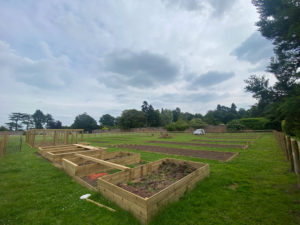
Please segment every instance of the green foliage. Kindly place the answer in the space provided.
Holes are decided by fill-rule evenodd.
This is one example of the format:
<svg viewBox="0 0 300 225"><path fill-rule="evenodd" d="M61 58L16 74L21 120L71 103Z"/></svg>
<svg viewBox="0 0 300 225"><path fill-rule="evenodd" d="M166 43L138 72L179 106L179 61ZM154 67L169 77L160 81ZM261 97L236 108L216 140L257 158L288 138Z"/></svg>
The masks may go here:
<svg viewBox="0 0 300 225"><path fill-rule="evenodd" d="M8 131L8 129L6 127L2 126L0 126L0 131Z"/></svg>
<svg viewBox="0 0 300 225"><path fill-rule="evenodd" d="M182 131L186 130L189 126L190 125L186 122L182 120L178 120L177 122L173 122L170 124L166 126L166 129L169 131Z"/></svg>
<svg viewBox="0 0 300 225"><path fill-rule="evenodd" d="M238 120L233 120L228 123L227 124L227 130L230 131L239 131L245 129L245 125L240 122L242 121Z"/></svg>
<svg viewBox="0 0 300 225"><path fill-rule="evenodd" d="M246 129L257 130L261 130L268 129L267 125L270 121L266 118L244 118L237 121L241 122L240 123L244 125Z"/></svg>
<svg viewBox="0 0 300 225"><path fill-rule="evenodd" d="M161 109L160 117L161 125L164 126L168 125L168 124L172 123L173 119L173 114L171 110L165 109Z"/></svg>
<svg viewBox="0 0 300 225"><path fill-rule="evenodd" d="M34 123L35 128L38 129L42 129L43 127L44 122L45 124L46 118L46 117L41 110L36 110L34 114L32 116Z"/></svg>
<svg viewBox="0 0 300 225"><path fill-rule="evenodd" d="M146 120L146 126L151 127L156 127L160 126L160 112L158 110L154 110L153 106L151 105L152 104L148 105L147 101L144 101L142 107L141 105L142 111L143 112L144 112Z"/></svg>
<svg viewBox="0 0 300 225"><path fill-rule="evenodd" d="M204 121L198 118L196 118L192 119L189 123L189 126L195 129L202 128L206 127L207 125Z"/></svg>
<svg viewBox="0 0 300 225"><path fill-rule="evenodd" d="M296 97L287 98L279 107L278 110L279 112L285 120L283 120L282 125L283 131L290 135L300 137L300 95Z"/></svg>
<svg viewBox="0 0 300 225"><path fill-rule="evenodd" d="M83 114L76 116L74 122L71 127L74 129L84 129L86 131L91 132L91 131L96 129L99 128L95 119L90 116L86 113L83 113Z"/></svg>
<svg viewBox="0 0 300 225"><path fill-rule="evenodd" d="M111 127L115 126L115 124L116 122L114 117L109 114L106 114L102 116L99 121L100 125L103 126Z"/></svg>
<svg viewBox="0 0 300 225"><path fill-rule="evenodd" d="M141 111L139 111L135 109L132 109L128 110L124 110L120 118L118 118L118 126L123 129L137 128L142 127L146 124L146 120L145 113Z"/></svg>

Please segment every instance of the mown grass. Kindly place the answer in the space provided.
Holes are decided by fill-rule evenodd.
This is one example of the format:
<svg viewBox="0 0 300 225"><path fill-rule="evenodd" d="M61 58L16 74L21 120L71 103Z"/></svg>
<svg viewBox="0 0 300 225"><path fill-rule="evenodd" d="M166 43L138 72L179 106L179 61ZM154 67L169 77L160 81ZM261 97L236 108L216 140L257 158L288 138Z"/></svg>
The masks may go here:
<svg viewBox="0 0 300 225"><path fill-rule="evenodd" d="M227 163L196 158L166 155L155 153L129 150L135 152L140 152L143 160L152 161L166 157L171 157L209 163L211 171L210 177L199 183L195 189L186 193L179 201L171 204L161 210L149 224L268 224L300 224L300 191L296 189L296 175L289 172L289 166L272 134L264 134L253 143L248 150L226 149L217 149L221 151L239 151L239 156ZM67 175L36 154L37 149L32 149L23 143L22 152L6 154L0 161L0 224L127 224L140 224L137 220L129 213L103 198L99 193L92 192L76 183ZM120 143L137 144L145 144L150 140L159 140L158 136L122 135L123 138L129 136L126 140L120 141L115 138L103 137L85 137L85 141L90 141L92 145L107 146L109 151L121 150L112 146ZM79 200L80 196L87 193L92 193L92 199L117 209L116 213L103 209L83 200ZM170 141L190 141L196 137L186 134L175 134ZM180 146L176 148L187 148L203 150L194 146ZM95 140L108 140L106 144L94 143Z"/></svg>

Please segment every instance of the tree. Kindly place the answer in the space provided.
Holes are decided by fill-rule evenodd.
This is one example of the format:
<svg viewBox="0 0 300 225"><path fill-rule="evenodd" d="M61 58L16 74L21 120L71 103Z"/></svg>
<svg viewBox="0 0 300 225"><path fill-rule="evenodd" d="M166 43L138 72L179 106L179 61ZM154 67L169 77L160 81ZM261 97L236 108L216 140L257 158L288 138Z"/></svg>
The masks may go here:
<svg viewBox="0 0 300 225"><path fill-rule="evenodd" d="M124 129L137 128L142 127L146 124L146 120L145 113L141 111L139 111L135 109L131 109L129 110L125 110L123 111L121 116L118 120L118 124L120 128Z"/></svg>
<svg viewBox="0 0 300 225"><path fill-rule="evenodd" d="M55 128L50 128L55 124L55 120L53 118L51 114L46 114L45 116L45 120L46 128L49 129L53 129Z"/></svg>
<svg viewBox="0 0 300 225"><path fill-rule="evenodd" d="M300 71L296 71L300 66L300 22L300 12L299 1L291 0L253 0L252 2L256 7L260 15L260 21L256 23L262 35L268 39L273 41L275 57L272 58L268 68L269 72L273 73L277 79L274 88L278 97L289 96L297 84L297 81L300 77Z"/></svg>
<svg viewBox="0 0 300 225"><path fill-rule="evenodd" d="M0 126L0 131L8 131L8 129L6 127L2 126Z"/></svg>
<svg viewBox="0 0 300 225"><path fill-rule="evenodd" d="M47 129L62 129L62 125L61 121L57 120L57 121L52 120L48 122Z"/></svg>
<svg viewBox="0 0 300 225"><path fill-rule="evenodd" d="M156 127L160 125L160 117L159 112L158 110L154 110L153 106L148 104L147 101L144 101L142 107L141 105L142 111L145 115L146 121L146 126L152 127Z"/></svg>
<svg viewBox="0 0 300 225"><path fill-rule="evenodd" d="M22 117L22 123L26 126L26 130L27 130L31 127L32 127L34 123L33 122L32 116L29 114L24 113Z"/></svg>
<svg viewBox="0 0 300 225"><path fill-rule="evenodd" d="M174 122L178 121L180 117L181 111L179 107L176 108L176 109L172 111L173 115L173 122Z"/></svg>
<svg viewBox="0 0 300 225"><path fill-rule="evenodd" d="M11 113L9 116L9 120L12 122L8 123L7 123L10 127L11 130L12 128L16 131L17 131L22 128L22 123L21 125L22 118L24 114L22 113L16 112L18 113Z"/></svg>
<svg viewBox="0 0 300 225"><path fill-rule="evenodd" d="M160 116L161 125L164 126L168 125L169 124L173 121L173 115L172 111L168 109L163 109L162 107L161 111Z"/></svg>
<svg viewBox="0 0 300 225"><path fill-rule="evenodd" d="M73 124L70 126L74 129L84 129L86 131L91 132L93 130L97 129L98 127L96 120L90 116L86 113L83 113L83 114L76 116L76 117Z"/></svg>
<svg viewBox="0 0 300 225"><path fill-rule="evenodd" d="M38 129L43 129L43 126L46 120L46 118L42 111L40 110L36 110L34 114L32 116L34 123L35 128Z"/></svg>
<svg viewBox="0 0 300 225"><path fill-rule="evenodd" d="M111 127L115 126L116 122L116 119L112 116L110 114L106 114L102 116L99 121L100 125L103 126Z"/></svg>

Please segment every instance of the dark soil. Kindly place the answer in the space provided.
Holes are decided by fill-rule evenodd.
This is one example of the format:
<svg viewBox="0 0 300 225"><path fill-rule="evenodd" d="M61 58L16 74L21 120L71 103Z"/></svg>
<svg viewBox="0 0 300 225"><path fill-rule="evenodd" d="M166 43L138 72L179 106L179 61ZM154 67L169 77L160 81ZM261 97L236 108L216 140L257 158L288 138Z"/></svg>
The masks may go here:
<svg viewBox="0 0 300 225"><path fill-rule="evenodd" d="M215 143L247 143L250 141L243 140L239 141L229 140L208 140L198 139L194 139L190 141L200 142L204 142Z"/></svg>
<svg viewBox="0 0 300 225"><path fill-rule="evenodd" d="M212 151L196 150L186 149L174 148L158 146L140 145L118 145L119 148L123 148L139 150L151 152L156 152L160 153L176 155L187 156L196 157L215 160L222 161L226 161L237 155L237 153L231 152L222 152Z"/></svg>
<svg viewBox="0 0 300 225"><path fill-rule="evenodd" d="M109 143L106 141L92 141L90 142L97 143Z"/></svg>
<svg viewBox="0 0 300 225"><path fill-rule="evenodd" d="M170 144L183 145L200 146L210 147L221 148L242 148L246 147L242 145L230 145L226 144L228 145L216 144L203 144L199 143L183 142L178 142L162 141L148 141L151 143L157 143Z"/></svg>
<svg viewBox="0 0 300 225"><path fill-rule="evenodd" d="M209 138L220 139L256 139L259 137L255 137L239 136L205 136L205 138Z"/></svg>
<svg viewBox="0 0 300 225"><path fill-rule="evenodd" d="M142 197L150 197L156 193L162 190L168 186L184 177L197 169L186 163L178 165L174 163L170 162L164 162L159 166L158 170L146 176L134 181L129 181L126 183L121 183L117 185L126 190L136 194Z"/></svg>

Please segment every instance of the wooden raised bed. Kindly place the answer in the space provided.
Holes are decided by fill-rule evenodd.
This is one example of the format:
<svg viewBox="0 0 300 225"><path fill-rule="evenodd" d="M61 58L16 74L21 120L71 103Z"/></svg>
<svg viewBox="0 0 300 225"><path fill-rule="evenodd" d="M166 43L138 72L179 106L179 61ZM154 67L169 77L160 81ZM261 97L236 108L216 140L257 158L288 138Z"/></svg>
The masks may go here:
<svg viewBox="0 0 300 225"><path fill-rule="evenodd" d="M158 161L153 162L106 176L98 179L98 188L102 194L104 196L117 204L122 208L129 211L140 220L144 224L148 223L150 220L160 208L170 202L177 201L184 193L188 189L193 189L198 182L209 176L209 165L207 164L182 160L166 158ZM168 162L174 163L179 166L185 163L195 168L195 170L187 175L166 187L153 195L149 197L142 197L126 190L119 186L122 183L135 182L133 181L140 180L146 176L154 174L164 162L170 163Z"/></svg>
<svg viewBox="0 0 300 225"><path fill-rule="evenodd" d="M88 156L81 154L75 154L74 157L68 159L64 158L62 162L63 169L77 181L86 187L93 190L98 191L98 189L86 180L89 175L94 174L106 172L112 169L117 169L122 170L130 168L125 166L126 165L137 164L141 162L140 154L136 153L128 152L97 152ZM97 185L96 180L95 181L95 186Z"/></svg>
<svg viewBox="0 0 300 225"><path fill-rule="evenodd" d="M39 147L39 149L38 153L52 162L55 163L61 162L63 158L67 158L74 157L75 154L80 153L84 154L85 155L92 155L101 153L106 151L106 148L89 146L77 144L73 144L73 145L50 146L46 147Z"/></svg>

